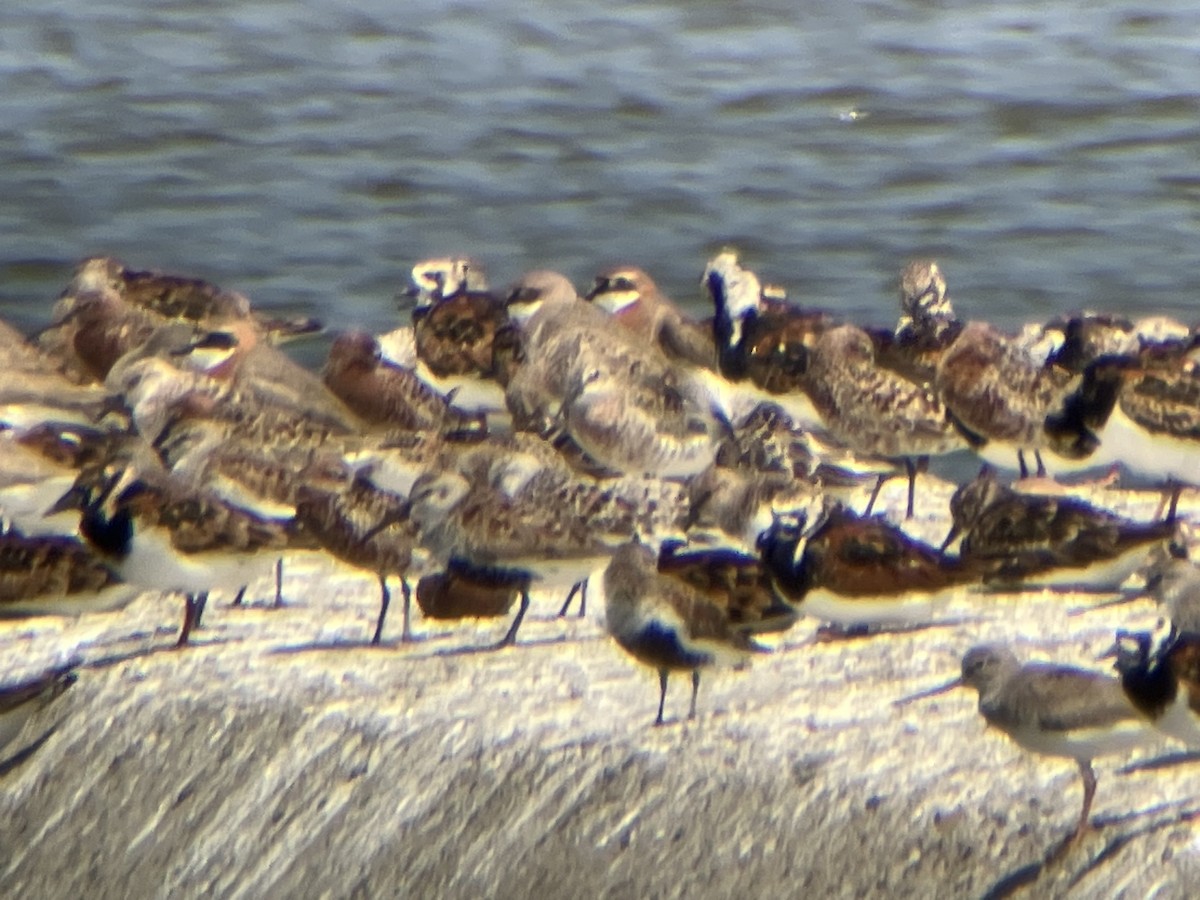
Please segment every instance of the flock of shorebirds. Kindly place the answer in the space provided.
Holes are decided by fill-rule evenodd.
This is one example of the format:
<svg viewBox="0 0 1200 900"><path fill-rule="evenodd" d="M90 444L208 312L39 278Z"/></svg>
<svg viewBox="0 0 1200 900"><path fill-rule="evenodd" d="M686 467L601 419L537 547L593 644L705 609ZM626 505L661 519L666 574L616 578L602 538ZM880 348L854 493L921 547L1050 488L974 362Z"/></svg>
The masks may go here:
<svg viewBox="0 0 1200 900"><path fill-rule="evenodd" d="M1022 664L1005 647L974 647L964 655L959 683L977 688L984 717L1028 749L1077 759L1086 789L1075 837L1086 825L1095 782L1090 759L1166 734L1200 747L1200 571L1186 557L1191 525L1176 514L1181 492L1200 487L1200 330L1174 321L1092 313L1066 316L1013 333L956 317L938 264L919 260L902 270L897 327L869 329L791 302L725 250L708 262L700 282L715 311L705 322L689 318L637 267L612 268L583 296L558 272L530 271L506 292L492 292L478 263L458 256L421 262L403 296L413 323L381 337L354 330L336 335L321 373L306 370L277 348L280 341L320 329L316 321L260 316L243 296L199 280L131 269L108 257L84 260L53 310L52 323L31 338L0 322L0 617L75 614L119 608L142 590L176 592L186 599L178 646L186 646L212 591L228 591L238 605L246 584L273 573L292 550L322 551L378 577L381 603L371 642L382 641L395 577L404 595L403 640L409 639L411 595L428 619L515 615L498 647L514 644L532 589L557 590L584 609L589 578L602 573L607 629L619 646L660 673L657 724L662 724L669 672L692 674L691 716L703 667L763 651L755 635L785 630L804 614L823 621L827 635L932 623L950 598L988 588L1116 590L1135 578L1168 606L1170 634L1118 634L1113 651L1120 677L1045 663ZM971 451L992 463L954 493L945 541L926 544L904 529L923 499L915 488L931 457ZM1130 521L1041 476L1117 466L1163 491L1159 513L1150 521ZM24 709L70 684L68 672L0 692L0 713ZM882 484L907 478L905 516L872 515ZM996 470L1019 471L1023 479L1009 485Z"/></svg>

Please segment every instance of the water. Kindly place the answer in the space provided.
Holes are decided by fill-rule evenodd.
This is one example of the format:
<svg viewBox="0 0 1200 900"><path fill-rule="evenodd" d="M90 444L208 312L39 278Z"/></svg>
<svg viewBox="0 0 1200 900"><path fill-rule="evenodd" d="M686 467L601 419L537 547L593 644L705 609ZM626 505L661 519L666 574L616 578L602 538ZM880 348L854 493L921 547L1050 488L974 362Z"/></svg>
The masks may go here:
<svg viewBox="0 0 1200 900"><path fill-rule="evenodd" d="M583 287L600 268L619 262L642 264L671 295L700 313L699 275L710 252L728 241L742 248L746 262L802 300L839 309L858 321L894 321L896 272L909 257L932 254L941 261L960 311L1009 326L1079 307L1165 313L1200 320L1200 155L1200 9L1191 3L1088 2L961 4L946 2L776 2L523 3L512 0L168 2L46 0L38 4L5 4L0 14L0 315L30 327L41 324L76 259L110 253L133 265L200 275L245 292L260 306L313 312L337 326L391 327L397 320L392 299L414 260L464 250L486 262L495 284L536 266L558 267Z"/></svg>

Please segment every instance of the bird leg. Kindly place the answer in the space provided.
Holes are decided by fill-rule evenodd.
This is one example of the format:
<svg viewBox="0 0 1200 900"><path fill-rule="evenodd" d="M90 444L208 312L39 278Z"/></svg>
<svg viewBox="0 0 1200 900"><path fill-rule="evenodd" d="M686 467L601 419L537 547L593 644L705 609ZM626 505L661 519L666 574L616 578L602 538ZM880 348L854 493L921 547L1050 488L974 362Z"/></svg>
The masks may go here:
<svg viewBox="0 0 1200 900"><path fill-rule="evenodd" d="M915 460L911 458L905 458L905 464L908 476L908 488L906 512L906 519L912 519L914 515L914 506L915 484L917 473L927 471L929 459L926 455Z"/></svg>
<svg viewBox="0 0 1200 900"><path fill-rule="evenodd" d="M1038 477L1047 477L1047 471L1040 450L1035 448L1034 453L1036 464L1036 473Z"/></svg>
<svg viewBox="0 0 1200 900"><path fill-rule="evenodd" d="M201 619L208 596L207 592L202 592L198 594L185 594L185 614L180 633L175 646L181 648L187 645L192 630L199 627Z"/></svg>
<svg viewBox="0 0 1200 900"><path fill-rule="evenodd" d="M666 668L659 668L660 692L660 701L658 707L657 717L654 723L655 726L660 726L664 724L663 718L665 702L669 673Z"/></svg>
<svg viewBox="0 0 1200 900"><path fill-rule="evenodd" d="M692 673L692 692L689 710L689 719L694 719L696 715L697 699L700 682L700 669L694 669Z"/></svg>
<svg viewBox="0 0 1200 900"><path fill-rule="evenodd" d="M563 605L558 613L558 617L561 618L565 616L574 597L579 593L580 597L580 609L578 615L581 618L585 616L586 610L586 603L587 579L585 578L572 586Z"/></svg>
<svg viewBox="0 0 1200 900"><path fill-rule="evenodd" d="M1171 522L1175 520L1177 512L1177 506L1184 486L1182 482L1172 478L1167 481L1163 489L1163 494L1153 518L1157 520L1166 509L1166 521Z"/></svg>
<svg viewBox="0 0 1200 900"><path fill-rule="evenodd" d="M282 556L276 560L274 572L275 574L275 587L274 608L278 609L283 606L282 589L282 571L283 565Z"/></svg>
<svg viewBox="0 0 1200 900"><path fill-rule="evenodd" d="M870 516L877 498L884 483L888 480L889 476L885 474L881 474L877 478L876 482L873 488L863 514L865 516Z"/></svg>
<svg viewBox="0 0 1200 900"><path fill-rule="evenodd" d="M1024 479L1028 477L1028 468L1025 459L1023 450L1018 449L1017 452L1019 467L1020 478Z"/></svg>
<svg viewBox="0 0 1200 900"><path fill-rule="evenodd" d="M515 618L505 636L495 645L493 649L500 649L511 646L515 643L515 638L520 625L530 604L530 600L527 588L521 588L521 600L519 608Z"/></svg>
<svg viewBox="0 0 1200 900"><path fill-rule="evenodd" d="M238 591L231 604L232 607L241 607L243 604L244 596L246 592L246 587L244 584Z"/></svg>
<svg viewBox="0 0 1200 900"><path fill-rule="evenodd" d="M390 604L390 593L386 582L387 577L385 573L380 573L378 577L381 590L381 607L376 629L371 642L372 645L379 645L381 642L386 614Z"/></svg>
<svg viewBox="0 0 1200 900"><path fill-rule="evenodd" d="M403 619L402 642L408 642L412 640L411 629L411 590L406 578L402 576L401 581L401 586L403 601Z"/></svg>
<svg viewBox="0 0 1200 900"><path fill-rule="evenodd" d="M1082 778L1084 791L1082 808L1080 818L1071 837L1072 842L1088 828L1088 820L1097 784L1097 780L1090 761L1079 760L1078 764Z"/></svg>

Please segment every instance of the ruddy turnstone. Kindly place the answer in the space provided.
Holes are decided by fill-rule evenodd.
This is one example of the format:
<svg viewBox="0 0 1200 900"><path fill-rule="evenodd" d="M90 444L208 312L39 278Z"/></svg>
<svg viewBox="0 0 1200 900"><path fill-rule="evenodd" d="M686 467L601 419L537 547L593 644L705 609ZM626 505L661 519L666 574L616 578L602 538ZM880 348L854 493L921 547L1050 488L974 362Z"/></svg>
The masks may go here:
<svg viewBox="0 0 1200 900"><path fill-rule="evenodd" d="M726 249L708 262L700 282L715 306L713 325L719 372L731 382L750 382L763 394L757 399L770 399L781 404L797 423L806 426L821 423L806 392L810 350L820 334L836 323L827 312L803 309L787 302L778 294L769 294L755 274L741 266L736 252Z"/></svg>
<svg viewBox="0 0 1200 900"><path fill-rule="evenodd" d="M1116 656L1115 667L1120 676L1122 685L1131 702L1163 733L1193 748L1200 747L1200 635L1190 632L1172 634L1155 652L1151 652L1153 637L1150 633L1118 632L1114 647L1107 655Z"/></svg>
<svg viewBox="0 0 1200 900"><path fill-rule="evenodd" d="M702 590L673 575L659 572L657 554L649 547L632 540L618 549L605 570L603 580L606 599L606 627L617 643L639 661L656 669L659 675L661 697L654 725L662 725L668 679L672 670L692 671L692 690L689 718L695 717L701 669L723 661L740 662L758 649L745 629L737 627L731 620L730 609Z"/></svg>
<svg viewBox="0 0 1200 900"><path fill-rule="evenodd" d="M452 561L445 570L419 578L416 589L417 604L425 618L437 620L457 620L465 618L490 618L508 615L520 596L520 588L486 572L481 573Z"/></svg>
<svg viewBox="0 0 1200 900"><path fill-rule="evenodd" d="M779 516L760 541L760 553L780 593L804 613L841 628L888 627L930 623L952 598L970 590L981 578L975 565L944 556L939 550L913 538L881 517L858 516L838 503L806 531L802 517Z"/></svg>
<svg viewBox="0 0 1200 900"><path fill-rule="evenodd" d="M993 646L977 646L968 651L962 659L962 683L979 692L979 710L989 725L1004 732L1021 747L1038 753L1075 759L1080 772L1084 791L1079 821L1058 852L1065 851L1086 829L1097 782L1091 763L1098 755L1124 753L1155 741L1157 736L1143 715L1130 703L1117 679L1102 674L1073 667L1044 663L1021 663L1009 649Z"/></svg>
<svg viewBox="0 0 1200 900"><path fill-rule="evenodd" d="M1079 388L1066 400L1061 411L1047 425L1068 446L1078 445L1089 451L1100 445L1095 457L1100 464L1117 461L1141 477L1200 486L1200 335L1182 343L1149 346L1130 356L1102 357L1086 368Z"/></svg>
<svg viewBox="0 0 1200 900"><path fill-rule="evenodd" d="M810 348L806 388L823 422L833 435L856 452L904 459L908 474L907 518L913 517L916 474L927 465L929 456L946 454L967 447L967 443L953 423L945 407L932 390L876 364L873 344L868 333L852 325L842 325L824 330ZM869 514L883 479L879 480L866 509Z"/></svg>
<svg viewBox="0 0 1200 900"><path fill-rule="evenodd" d="M873 333L876 344L876 355L879 363L920 384L933 384L939 358L962 331L963 323L957 318L948 295L946 280L937 263L932 260L916 260L905 266L901 273L900 284L901 317L894 331Z"/></svg>
<svg viewBox="0 0 1200 900"><path fill-rule="evenodd" d="M210 590L236 590L262 575L272 574L281 555L290 548L318 549L316 543L291 520L282 523L262 518L233 506L166 473L115 460L108 465L85 471L63 503L78 503L82 509L80 531L97 553L126 582L144 588L185 593L185 618L177 646L184 646L201 616Z"/></svg>
<svg viewBox="0 0 1200 900"><path fill-rule="evenodd" d="M670 358L708 369L716 367L716 354L711 324L688 319L674 303L662 293L647 273L636 267L615 267L599 275L586 299L610 313L623 326L642 339L657 344Z"/></svg>
<svg viewBox="0 0 1200 900"><path fill-rule="evenodd" d="M495 372L493 346L496 334L509 324L503 300L488 290L486 278L477 263L460 257L422 261L413 267L412 274L416 304L412 314L416 354L439 379L454 376L493 377Z"/></svg>
<svg viewBox="0 0 1200 900"><path fill-rule="evenodd" d="M980 562L987 582L1033 586L1058 586L1089 590L1115 590L1144 565L1152 549L1172 537L1176 529L1174 521L1134 522L1070 496L1050 496L1019 492L1000 483L992 469L985 467L974 480L958 488L951 500L952 528L943 549L961 534L960 557Z"/></svg>

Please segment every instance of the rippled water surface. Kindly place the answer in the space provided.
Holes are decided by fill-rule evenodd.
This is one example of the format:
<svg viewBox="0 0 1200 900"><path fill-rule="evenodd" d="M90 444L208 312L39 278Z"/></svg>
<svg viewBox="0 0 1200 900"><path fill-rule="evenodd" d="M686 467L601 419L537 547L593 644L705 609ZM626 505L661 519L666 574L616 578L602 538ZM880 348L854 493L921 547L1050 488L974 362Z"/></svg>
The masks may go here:
<svg viewBox="0 0 1200 900"><path fill-rule="evenodd" d="M964 4L933 2L519 3L514 0L309 2L44 2L0 8L0 313L30 326L41 323L77 258L103 251L133 264L202 275L245 291L257 304L317 311L334 323L385 327L397 320L391 299L413 261L430 254L466 250L487 263L494 282L503 283L530 267L552 266L585 285L600 267L617 262L642 263L676 299L702 309L697 280L708 253L725 241L740 245L749 264L789 288L792 296L880 323L895 319L894 273L912 255L934 254L942 261L961 311L1007 324L1080 307L1165 312L1200 320L1200 7L1181 0Z"/></svg>

